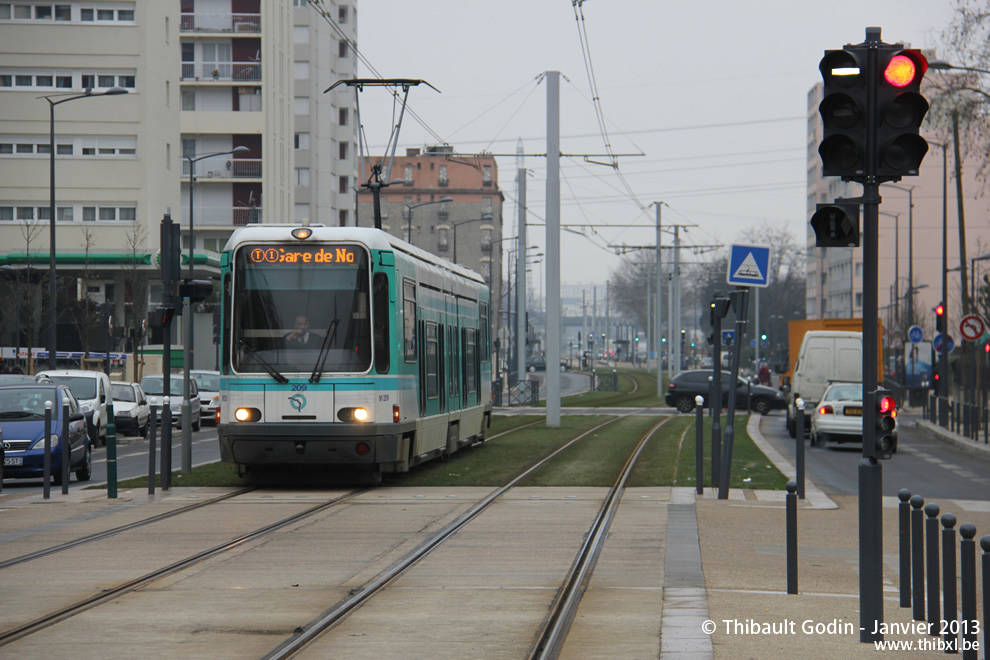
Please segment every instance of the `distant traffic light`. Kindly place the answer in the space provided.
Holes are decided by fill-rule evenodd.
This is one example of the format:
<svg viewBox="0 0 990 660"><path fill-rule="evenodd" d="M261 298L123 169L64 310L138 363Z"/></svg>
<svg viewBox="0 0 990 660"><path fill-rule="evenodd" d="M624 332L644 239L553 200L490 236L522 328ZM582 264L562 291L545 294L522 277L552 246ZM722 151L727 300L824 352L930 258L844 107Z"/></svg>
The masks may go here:
<svg viewBox="0 0 990 660"><path fill-rule="evenodd" d="M928 67L927 59L918 50L904 50L896 46L878 49L878 67L880 74L877 82L877 174L879 181L898 181L903 176L917 175L922 161L928 150L928 142L919 134L921 123L929 108L928 102L920 93L920 86Z"/></svg>
<svg viewBox="0 0 990 660"><path fill-rule="evenodd" d="M876 459L887 459L891 458L896 442L893 434L896 424L896 402L891 391L879 388L872 393L876 413L875 422L876 426L875 441Z"/></svg>
<svg viewBox="0 0 990 660"><path fill-rule="evenodd" d="M827 50L819 65L823 80L823 98L818 108L823 122L823 139L819 146L823 176L840 176L846 180L860 181L865 179L867 133L866 111L867 89L865 73L868 49L864 46L847 46L845 50Z"/></svg>
<svg viewBox="0 0 990 660"><path fill-rule="evenodd" d="M945 322L945 305L941 302L936 305L934 309L936 317L936 333L945 333L946 329Z"/></svg>
<svg viewBox="0 0 990 660"><path fill-rule="evenodd" d="M183 279L179 285L179 299L189 298L191 303L195 303L202 302L212 294L213 290L213 283L209 280Z"/></svg>
<svg viewBox="0 0 990 660"><path fill-rule="evenodd" d="M816 204L816 210L811 219L810 223L816 235L816 247L857 247L860 243L860 208L858 204L844 203Z"/></svg>

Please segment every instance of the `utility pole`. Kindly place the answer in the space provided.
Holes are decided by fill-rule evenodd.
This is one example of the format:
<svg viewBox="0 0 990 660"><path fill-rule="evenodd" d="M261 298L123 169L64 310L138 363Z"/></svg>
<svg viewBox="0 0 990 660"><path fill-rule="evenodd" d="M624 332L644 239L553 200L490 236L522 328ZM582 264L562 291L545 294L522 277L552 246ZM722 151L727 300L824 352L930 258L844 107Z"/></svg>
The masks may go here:
<svg viewBox="0 0 990 660"><path fill-rule="evenodd" d="M674 257L673 282L673 315L674 322L668 341L670 355L674 356L674 374L678 373L681 369L682 362L680 334L682 324L681 314L680 256L680 242L679 231L682 226L674 225Z"/></svg>
<svg viewBox="0 0 990 660"><path fill-rule="evenodd" d="M526 173L521 152L522 146L521 141L517 145L518 222L517 227L516 278L516 360L517 382L522 383L525 379L526 333L525 289L526 283L526 186Z"/></svg>
<svg viewBox="0 0 990 660"><path fill-rule="evenodd" d="M661 355L662 351L662 319L661 315L662 305L662 243L661 239L662 233L662 225L661 208L664 202L654 202L656 215L656 290L655 321L656 333L654 337L654 342L657 363L656 386L658 399L663 395L662 382Z"/></svg>
<svg viewBox="0 0 990 660"><path fill-rule="evenodd" d="M550 70L546 74L547 86L547 150L546 215L546 266L548 294L546 325L547 343L546 362L553 367L547 369L546 423L548 428L560 427L560 371L558 367L560 358L560 328L561 322L560 299L560 175L559 86L560 72Z"/></svg>

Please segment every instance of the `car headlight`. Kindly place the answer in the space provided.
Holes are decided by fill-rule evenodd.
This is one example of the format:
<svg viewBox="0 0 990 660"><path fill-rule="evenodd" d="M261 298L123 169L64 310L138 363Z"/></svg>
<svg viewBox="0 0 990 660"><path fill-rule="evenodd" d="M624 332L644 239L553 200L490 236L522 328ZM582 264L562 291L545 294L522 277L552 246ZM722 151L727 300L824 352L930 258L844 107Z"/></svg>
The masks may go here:
<svg viewBox="0 0 990 660"><path fill-rule="evenodd" d="M52 434L50 438L50 445L52 449L54 449L59 446L59 436L56 434ZM40 438L33 446L33 448L43 450L44 448L44 438Z"/></svg>
<svg viewBox="0 0 990 660"><path fill-rule="evenodd" d="M122 411L116 412L115 410L115 416L118 417L130 417L132 412L128 411Z"/></svg>

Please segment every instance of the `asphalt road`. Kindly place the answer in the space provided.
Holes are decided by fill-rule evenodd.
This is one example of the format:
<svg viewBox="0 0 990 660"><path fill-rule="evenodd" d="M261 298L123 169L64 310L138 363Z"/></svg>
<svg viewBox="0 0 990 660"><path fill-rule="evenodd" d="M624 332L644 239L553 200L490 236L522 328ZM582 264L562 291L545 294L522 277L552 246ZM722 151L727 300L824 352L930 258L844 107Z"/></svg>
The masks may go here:
<svg viewBox="0 0 990 660"><path fill-rule="evenodd" d="M899 420L898 440L899 450L890 460L881 461L883 480L882 493L886 496L895 496L900 489L905 488L930 500L937 499L962 499L985 500L990 492L990 458L976 453L962 451L944 442L930 438L914 426L912 415L903 415ZM862 446L856 442L842 445L829 444L824 447L810 447L806 439L805 450L806 477L828 495L858 495L858 464L862 456ZM786 432L784 412L775 412L762 419L761 430L765 438L789 460L795 461L796 449L795 441Z"/></svg>
<svg viewBox="0 0 990 660"><path fill-rule="evenodd" d="M121 436L117 451L118 481L146 475L149 470L149 441L136 436ZM192 433L192 466L219 460L219 445L215 427L204 425L200 431ZM93 450L93 473L90 481L83 483L77 482L74 475L70 475L69 491L106 482L107 477L106 446ZM42 479L5 479L3 483L3 491L29 494L40 493L43 488ZM181 466L181 431L174 428L172 442L172 470L178 470ZM156 470L160 472L161 450L160 428L156 448ZM51 485L52 494L61 492L61 486Z"/></svg>

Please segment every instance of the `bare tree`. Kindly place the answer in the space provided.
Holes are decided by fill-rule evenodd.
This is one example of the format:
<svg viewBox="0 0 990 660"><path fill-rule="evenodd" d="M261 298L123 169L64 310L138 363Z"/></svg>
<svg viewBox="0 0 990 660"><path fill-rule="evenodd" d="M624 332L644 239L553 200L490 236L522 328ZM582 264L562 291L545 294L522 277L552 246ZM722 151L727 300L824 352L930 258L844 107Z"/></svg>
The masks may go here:
<svg viewBox="0 0 990 660"><path fill-rule="evenodd" d="M140 349L147 334L148 294L148 275L140 269L139 253L144 252L146 235L143 227L136 225L125 234L124 246L128 257L127 264L123 270L123 281L125 289L125 319L122 325L125 337L125 350L132 352L132 380L140 381L143 365L140 356Z"/></svg>
<svg viewBox="0 0 990 660"><path fill-rule="evenodd" d="M79 281L82 291L82 295L78 297L72 296L74 310L71 319L80 337L81 347L84 354L84 360L89 358L90 346L94 327L98 327L98 309L88 295L90 282L93 276L90 260L90 256L95 243L95 236L90 226L83 227L82 244L84 252L84 259L82 273Z"/></svg>
<svg viewBox="0 0 990 660"><path fill-rule="evenodd" d="M27 319L25 330L27 347L27 363L29 372L33 372L33 349L40 335L41 315L43 310L42 306L37 304L40 294L48 280L46 275L35 281L35 269L32 264L41 253L40 248L32 246L40 237L47 222L31 219L20 220L20 230L24 240L27 266L25 270L24 285L17 303L19 307L18 313Z"/></svg>

